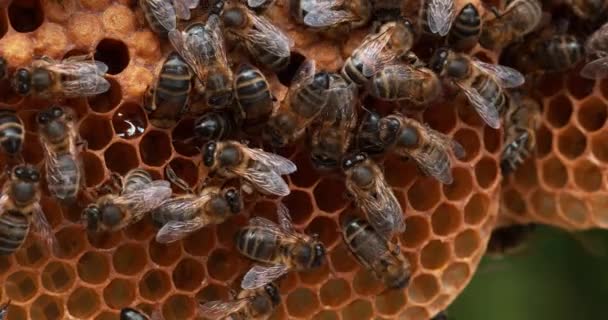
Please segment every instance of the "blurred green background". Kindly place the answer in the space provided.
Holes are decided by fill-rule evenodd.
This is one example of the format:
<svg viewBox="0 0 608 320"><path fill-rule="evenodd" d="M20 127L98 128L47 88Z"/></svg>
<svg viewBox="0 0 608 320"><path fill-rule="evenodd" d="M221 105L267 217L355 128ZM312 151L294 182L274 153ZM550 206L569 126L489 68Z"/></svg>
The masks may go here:
<svg viewBox="0 0 608 320"><path fill-rule="evenodd" d="M573 233L542 226L536 229L522 252L502 258L484 258L476 274L469 285L448 310L449 320L539 320L608 319L608 253L608 232L600 230Z"/></svg>

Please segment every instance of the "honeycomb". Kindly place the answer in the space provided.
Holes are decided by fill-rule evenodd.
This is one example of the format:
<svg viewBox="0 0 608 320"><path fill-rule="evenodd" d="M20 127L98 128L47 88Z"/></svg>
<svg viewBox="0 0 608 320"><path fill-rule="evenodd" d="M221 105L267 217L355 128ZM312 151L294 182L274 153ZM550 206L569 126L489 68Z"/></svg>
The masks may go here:
<svg viewBox="0 0 608 320"><path fill-rule="evenodd" d="M342 242L339 227L340 216L352 211L341 176L319 173L313 169L305 146L280 151L297 163L298 171L287 178L292 193L283 200L290 210L296 228L308 233L317 233L328 249L328 264L312 272L290 273L280 284L282 300L272 319L391 319L426 320L447 307L471 279L483 254L498 213L500 190L499 160L503 133L485 126L462 96L447 92L446 102L438 102L416 115L435 129L451 136L465 147L467 155L453 165L454 184L444 185L420 173L414 164L389 156L383 164L387 179L405 211L407 230L398 240L413 268L411 282L405 290L386 291L381 283L359 265ZM83 198L74 205L62 207L45 192L42 205L61 248L60 253L50 253L34 232L15 255L0 257L1 301L12 299L8 319L117 319L121 308L131 306L147 311L160 308L165 319L195 319L197 301L226 299L252 263L236 252L233 241L234 234L250 215L261 215L274 219L275 200L259 200L248 205L247 212L220 225L205 227L182 241L165 245L154 242L155 230L148 218L119 232L90 236L79 222L81 211L90 199ZM207 175L196 148L181 142L192 135L194 119L186 117L173 128L161 129L150 124L141 104L143 94L154 77L170 47L147 28L143 15L133 0L18 0L0 11L0 52L14 68L28 64L34 56L46 55L56 59L90 52L109 66L110 91L95 97L61 102L75 110L78 116L78 132L87 143L87 150L82 153L87 189L101 186L113 171L123 175L131 169L141 166L160 179L168 165L189 184L196 185ZM325 70L336 71L364 36L368 29L354 30L346 41L304 30L293 23L288 15L286 0L279 0L266 14L295 40L293 57L311 57ZM0 107L15 109L24 120L27 132L24 158L27 162L42 165L43 155L36 134L35 113L52 102L15 96L5 80L0 87ZM576 117L576 121L558 116L556 121L563 122L558 138L575 139L594 128L587 148L582 151L565 148L571 153L580 152L576 168L585 172L599 167L585 157L606 161L606 152L592 149L604 140L595 119ZM545 150L542 166L561 164L564 176L574 162ZM283 99L287 90L281 76L267 74L278 100ZM581 108L591 112L605 106L602 99L591 97L583 101ZM568 102L572 110L577 100L556 90L553 100ZM496 61L494 53L474 49L480 59ZM549 112L547 135L553 136L551 120L556 116ZM581 97L602 89L597 85L584 93L576 92ZM599 179L598 197L606 187ZM575 183L567 179L561 187ZM458 11L465 2L457 1Z"/></svg>

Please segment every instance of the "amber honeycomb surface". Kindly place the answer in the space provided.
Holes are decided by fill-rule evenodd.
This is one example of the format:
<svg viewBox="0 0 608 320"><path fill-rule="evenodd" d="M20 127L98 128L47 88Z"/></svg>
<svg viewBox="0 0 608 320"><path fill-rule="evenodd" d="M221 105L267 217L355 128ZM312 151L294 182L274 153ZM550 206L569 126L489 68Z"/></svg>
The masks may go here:
<svg viewBox="0 0 608 320"><path fill-rule="evenodd" d="M284 201L290 210L296 227L306 232L317 233L328 248L328 264L315 272L289 274L281 283L282 302L273 319L394 319L425 320L447 307L471 279L481 258L498 213L500 190L498 163L503 133L486 127L460 96L455 102L434 104L418 116L434 128L453 137L465 147L468 156L454 163L454 184L445 187L433 179L422 175L412 163L389 157L384 161L384 170L405 212L407 230L398 240L414 269L408 289L400 291L385 291L382 284L359 266L342 242L338 223L340 216L351 210L339 175L320 175L311 167L306 148L297 147L284 153L298 164L299 171L287 178L292 192ZM61 207L45 193L42 205L62 249L59 254L51 254L33 232L17 254L0 258L1 301L12 299L8 319L117 319L120 308L132 306L149 311L159 305L165 319L195 319L197 300L227 299L230 290L238 287L241 277L251 264L234 250L233 235L253 214L274 218L275 207L271 199L249 204L247 213L221 225L206 227L182 241L166 246L153 241L155 231L148 219L119 232L97 236L89 236L79 223L80 213L89 198L69 207ZM122 174L135 167L145 168L161 179L168 164L191 185L198 184L206 175L196 149L178 142L191 134L193 119L184 119L175 128L159 129L150 124L141 105L142 94L151 82L169 48L148 29L134 1L86 0L19 0L0 11L0 51L13 68L28 64L34 56L47 55L55 59L90 52L109 65L110 91L94 98L69 100L63 103L77 111L79 134L89 143L83 155L87 188L102 185L112 171ZM561 98L569 102L573 114L559 129L552 126L550 113L544 129L548 136L587 139L587 146L576 162L564 157L555 146L549 148L539 164L561 163L568 178L560 188L575 185L572 171L593 159L608 158L604 150L590 159L594 144L601 144L602 132L594 122L584 124L578 114L579 105L592 111L605 106L597 84L583 101L559 89L548 100ZM286 1L279 0L267 15L295 40L294 52L315 60L323 69L336 71L368 30L355 30L347 40L339 40L305 31L288 20ZM24 157L27 162L42 165L42 152L36 136L35 114L38 109L49 106L52 102L14 96L5 81L0 88L1 107L16 109L25 122L27 131ZM268 75L277 97L282 100L287 90L274 75ZM495 61L493 53L475 50L479 57ZM599 197L606 188L603 183L595 191ZM546 221L562 221L555 214ZM602 168L596 161L589 164Z"/></svg>

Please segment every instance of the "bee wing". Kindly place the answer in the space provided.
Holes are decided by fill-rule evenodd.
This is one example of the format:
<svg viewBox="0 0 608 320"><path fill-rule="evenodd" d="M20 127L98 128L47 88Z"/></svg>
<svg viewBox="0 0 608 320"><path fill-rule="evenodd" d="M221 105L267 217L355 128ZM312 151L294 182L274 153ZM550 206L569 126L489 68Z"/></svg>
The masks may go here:
<svg viewBox="0 0 608 320"><path fill-rule="evenodd" d="M203 304L199 304L198 310L200 315L202 315L206 318L214 320L218 319L222 319L229 315L238 311L245 307L249 303L250 299L248 298L243 298L235 300L227 301L210 301Z"/></svg>
<svg viewBox="0 0 608 320"><path fill-rule="evenodd" d="M381 176L382 182L377 183L377 190L374 192L375 196L367 196L361 203L362 208L367 214L367 218L376 231L386 239L390 239L393 233L400 233L405 231L405 222L403 216L403 212L399 203L389 186L385 182L383 177Z"/></svg>
<svg viewBox="0 0 608 320"><path fill-rule="evenodd" d="M525 79L523 75L518 71L512 68L500 65L493 64L474 59L472 59L474 65L478 67L483 71L489 74L498 80L499 84L504 88L511 88L520 86L525 83Z"/></svg>
<svg viewBox="0 0 608 320"><path fill-rule="evenodd" d="M171 221L167 223L160 229L156 235L156 241L159 243L169 243L177 241L182 239L194 232L205 226L205 220L201 217L196 217L192 219L185 221Z"/></svg>
<svg viewBox="0 0 608 320"><path fill-rule="evenodd" d="M215 58L219 61L224 65L228 66L228 60L226 54L224 43L224 39L223 34L221 28L221 22L219 17L217 14L213 14L208 17L206 28L211 32L212 38L212 45L214 49L215 53Z"/></svg>
<svg viewBox="0 0 608 320"><path fill-rule="evenodd" d="M248 37L247 36L248 43L254 44L263 48L267 51L279 57L290 57L290 49L293 45L293 40L284 33L271 22L265 18L252 13L248 13L253 23L253 28L251 28Z"/></svg>
<svg viewBox="0 0 608 320"><path fill-rule="evenodd" d="M290 174L296 171L297 169L296 165L293 162L286 158L276 154L267 152L261 149L247 148L246 150L249 154L251 158L263 164L268 167L273 171L280 175L285 175Z"/></svg>
<svg viewBox="0 0 608 320"><path fill-rule="evenodd" d="M456 142L454 142L448 137L441 134L430 128L427 128L426 131L429 137L429 143L434 147L426 148L419 148L410 152L409 154L417 163L425 173L435 178L444 184L450 184L453 182L453 178L451 170L451 161L448 152L449 149L455 146L455 144L460 145Z"/></svg>
<svg viewBox="0 0 608 320"><path fill-rule="evenodd" d="M281 202L280 201L277 205L277 214L278 220L282 229L286 232L290 233L291 234L295 234L295 231L292 224L291 216L290 216L288 208Z"/></svg>
<svg viewBox="0 0 608 320"><path fill-rule="evenodd" d="M386 65L395 59L393 51L384 50L391 37L392 34L390 30L384 30L383 32L377 33L366 37L363 42L356 51L359 59L363 61L362 68L362 72L364 76L371 77Z"/></svg>
<svg viewBox="0 0 608 320"><path fill-rule="evenodd" d="M261 227L266 229L279 235L285 235L285 234L284 230L275 223L274 222L262 217L254 217L249 220L249 225L252 226Z"/></svg>
<svg viewBox="0 0 608 320"><path fill-rule="evenodd" d="M176 10L178 6L177 4L181 0L174 0L175 8L171 3L171 1L163 0L144 0L149 9L152 14L161 25L168 31L175 30L177 26L176 19Z"/></svg>
<svg viewBox="0 0 608 320"><path fill-rule="evenodd" d="M208 59L203 53L203 50L199 50L205 43L197 43L197 41L202 42L211 40L198 37L189 37L185 31L184 32L177 30L171 30L168 35L170 41L175 49L189 66L197 76L200 81L204 83L206 81L207 73L206 66Z"/></svg>
<svg viewBox="0 0 608 320"><path fill-rule="evenodd" d="M85 60L81 60L82 56L75 57L77 58L63 60L62 62L49 64L45 68L55 73L62 75L64 79L61 81L63 94L68 97L85 96L90 96L99 94L105 92L110 89L110 84L103 76L108 67L102 62L89 59Z"/></svg>
<svg viewBox="0 0 608 320"><path fill-rule="evenodd" d="M142 219L143 215L157 208L167 199L171 196L172 190L168 181L160 180L154 180L147 187L125 194L121 195L115 199L115 203L116 203L122 206L126 206L131 212L132 216L129 223L134 223Z"/></svg>
<svg viewBox="0 0 608 320"><path fill-rule="evenodd" d="M463 146L458 142L454 140L452 140L451 143L452 151L457 159L463 159L465 156L466 158L466 152Z"/></svg>
<svg viewBox="0 0 608 320"><path fill-rule="evenodd" d="M354 20L356 17L352 12L343 10L333 10L328 8L321 10L317 7L315 11L308 12L304 18L304 24L310 27L315 28L321 28L330 27L337 24Z"/></svg>
<svg viewBox="0 0 608 320"><path fill-rule="evenodd" d="M280 277L289 271L290 267L283 265L265 266L255 265L246 273L241 283L241 288L247 290L259 288L267 284L272 282Z"/></svg>
<svg viewBox="0 0 608 320"><path fill-rule="evenodd" d="M39 233L40 237L44 240L49 248L55 252L59 252L59 246L54 235L51 227L40 205L37 203L33 206L32 215L32 222L34 226Z"/></svg>
<svg viewBox="0 0 608 320"><path fill-rule="evenodd" d="M588 63L581 69L580 74L582 77L593 80L608 77L608 56L606 57L600 58L592 61Z"/></svg>
<svg viewBox="0 0 608 320"><path fill-rule="evenodd" d="M247 5L251 8L256 8L261 6L265 4L267 0L247 0Z"/></svg>
<svg viewBox="0 0 608 320"><path fill-rule="evenodd" d="M65 65L71 65L79 63L83 63L87 65L78 67L85 70L91 70L87 72L94 72L100 75L104 75L108 70L108 66L103 62L95 60L89 55L79 55L77 56L71 56L64 59L59 63L55 62L51 63L51 68L53 65L61 67L58 68L63 69L69 69L69 66L62 66ZM60 70L56 72L61 72Z"/></svg>
<svg viewBox="0 0 608 320"><path fill-rule="evenodd" d="M444 37L449 32L453 19L455 11L455 5L454 0L426 0L430 2L428 3L427 20L430 31Z"/></svg>
<svg viewBox="0 0 608 320"><path fill-rule="evenodd" d="M292 80L292 87L296 87L304 83L309 79L313 77L316 72L316 64L315 60L307 59L300 65L294 76Z"/></svg>
<svg viewBox="0 0 608 320"><path fill-rule="evenodd" d="M199 3L199 0L173 0L173 5L175 9L175 14L179 19L184 20L190 20L191 16L190 11L190 9L193 9L197 7ZM167 30L171 30L173 29L169 29ZM169 4L169 1L165 1L168 2Z"/></svg>
<svg viewBox="0 0 608 320"><path fill-rule="evenodd" d="M492 106L492 104L479 94L479 93L476 89L457 83L457 84L463 91L467 97L469 101L486 124L495 129L500 128L500 117L498 112L495 107Z"/></svg>

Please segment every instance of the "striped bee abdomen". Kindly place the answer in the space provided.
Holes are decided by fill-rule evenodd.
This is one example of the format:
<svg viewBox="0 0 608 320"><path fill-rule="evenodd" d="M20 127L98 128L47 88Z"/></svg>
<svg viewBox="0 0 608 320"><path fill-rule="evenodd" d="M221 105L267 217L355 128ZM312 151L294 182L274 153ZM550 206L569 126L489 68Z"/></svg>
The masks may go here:
<svg viewBox="0 0 608 320"><path fill-rule="evenodd" d="M24 215L19 212L9 210L0 216L0 255L9 255L15 252L22 244L27 236L29 229L29 221Z"/></svg>
<svg viewBox="0 0 608 320"><path fill-rule="evenodd" d="M21 152L24 138L24 131L23 124L21 120L16 113L10 110L0 110L0 144L4 152L5 152L11 155L14 155Z"/></svg>
<svg viewBox="0 0 608 320"><path fill-rule="evenodd" d="M271 263L277 259L278 249L279 245L280 245L278 237L275 233L267 231L265 228L259 227L245 227L238 232L236 236L236 247L242 254L254 260L262 262Z"/></svg>

